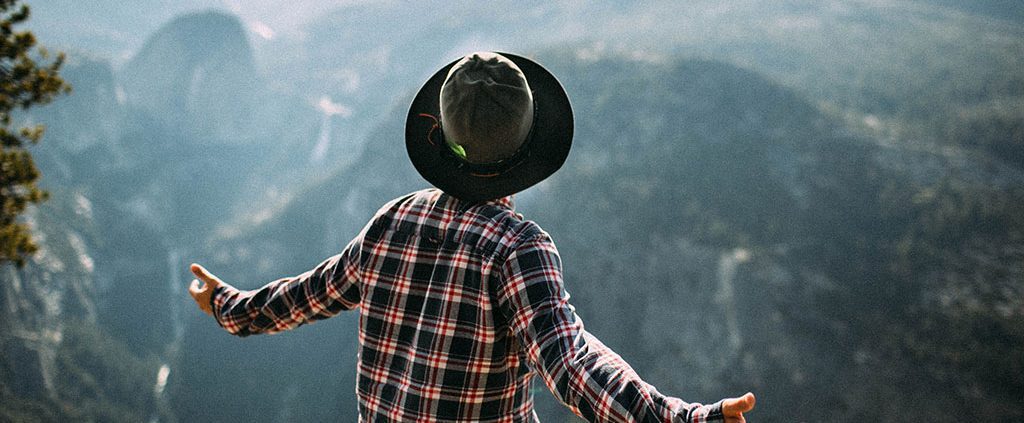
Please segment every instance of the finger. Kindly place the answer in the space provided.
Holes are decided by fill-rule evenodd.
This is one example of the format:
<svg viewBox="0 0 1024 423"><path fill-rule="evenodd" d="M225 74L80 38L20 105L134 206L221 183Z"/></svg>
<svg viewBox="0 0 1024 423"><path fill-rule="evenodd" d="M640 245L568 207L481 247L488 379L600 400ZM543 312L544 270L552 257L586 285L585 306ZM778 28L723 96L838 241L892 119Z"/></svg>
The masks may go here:
<svg viewBox="0 0 1024 423"><path fill-rule="evenodd" d="M756 403L756 398L752 393L748 392L748 393L738 398L730 398L723 401L723 414L735 416L753 409Z"/></svg>
<svg viewBox="0 0 1024 423"><path fill-rule="evenodd" d="M199 264L193 263L190 267L190 269L194 275L206 283L215 287L220 285L219 279Z"/></svg>
<svg viewBox="0 0 1024 423"><path fill-rule="evenodd" d="M751 411L755 407L756 403L756 397L752 392L748 392L741 398L746 406L747 407L740 412L746 412Z"/></svg>
<svg viewBox="0 0 1024 423"><path fill-rule="evenodd" d="M193 279L190 284L189 289L190 294L194 297L202 292L202 290L200 286L200 283L198 279Z"/></svg>

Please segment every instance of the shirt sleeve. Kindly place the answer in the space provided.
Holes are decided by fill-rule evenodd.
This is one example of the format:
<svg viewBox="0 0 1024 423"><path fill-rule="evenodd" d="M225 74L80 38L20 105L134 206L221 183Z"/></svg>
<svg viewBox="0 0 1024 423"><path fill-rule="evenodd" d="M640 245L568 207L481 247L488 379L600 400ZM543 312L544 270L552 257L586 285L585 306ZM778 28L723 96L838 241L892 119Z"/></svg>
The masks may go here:
<svg viewBox="0 0 1024 423"><path fill-rule="evenodd" d="M242 337L257 334L270 334L291 329L304 324L334 316L342 311L357 308L360 302L359 277L359 246L361 237L357 237L338 255L328 258L313 269L297 276L279 279L255 290L240 290L223 285L215 290L212 299L212 310L218 324L230 333Z"/></svg>
<svg viewBox="0 0 1024 423"><path fill-rule="evenodd" d="M585 330L563 286L561 262L554 244L546 234L541 234L519 245L509 256L502 269L505 282L499 292L501 307L508 311L512 332L525 350L531 368L538 373L551 392L577 415L589 421L642 422L701 422L722 421L721 402L709 405L685 402L681 399L662 395L652 386L644 382L622 358Z"/></svg>

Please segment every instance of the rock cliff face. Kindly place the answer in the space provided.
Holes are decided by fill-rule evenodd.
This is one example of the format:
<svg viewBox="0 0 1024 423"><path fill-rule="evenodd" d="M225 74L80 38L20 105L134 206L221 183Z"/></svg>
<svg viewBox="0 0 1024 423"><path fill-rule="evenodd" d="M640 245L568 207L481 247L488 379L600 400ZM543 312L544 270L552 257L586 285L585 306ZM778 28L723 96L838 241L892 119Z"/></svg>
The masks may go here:
<svg viewBox="0 0 1024 423"><path fill-rule="evenodd" d="M57 382L58 372L57 356L64 336L65 322L78 320L90 324L96 324L96 312L94 302L95 289L93 275L94 265L90 250L80 232L65 226L59 231L39 230L39 223L47 224L50 217L37 212L31 218L37 229L38 238L43 247L33 262L22 270L9 265L2 268L4 285L0 286L0 317L4 330L0 335L4 353L12 361L5 361L12 379L6 380L18 395L58 398ZM88 200L78 197L86 205Z"/></svg>
<svg viewBox="0 0 1024 423"><path fill-rule="evenodd" d="M116 136L123 122L124 113L118 98L118 88L114 73L109 63L100 59L71 55L61 73L64 78L75 83L74 93L44 107L41 112L35 114L45 126L47 139L56 145L47 148L46 152L61 151L60 155L54 154L54 158L67 160L69 156L75 156L110 143ZM55 177L67 177L68 175L62 173L54 175L47 175L51 180Z"/></svg>
<svg viewBox="0 0 1024 423"><path fill-rule="evenodd" d="M39 253L23 269L7 265L0 267L0 351L3 358L0 367L0 421L58 421L81 420L138 421L151 416L167 416L155 406L152 391L155 363L130 352L124 340L110 334L100 323L103 305L99 295L110 275L104 275L97 261L101 259L102 241L97 235L97 221L92 201L80 190L51 190L55 195L45 205L33 210L29 217L41 246Z"/></svg>
<svg viewBox="0 0 1024 423"><path fill-rule="evenodd" d="M25 269L3 266L0 288L0 346L4 359L0 374L1 420L136 420L172 418L163 396L168 373L176 362L184 325L180 311L187 301L180 278L182 255L200 241L191 236L198 220L211 225L231 213L230 207L214 207L212 198L232 203L254 182L238 176L238 169L260 159L251 153L258 128L250 123L259 118L255 97L262 94L245 34L236 18L216 13L200 13L171 22L117 75L105 61L72 55L62 74L76 88L72 98L31 112L48 128L46 140L35 154L52 198L29 215L43 249ZM196 185L199 170L221 182L212 186ZM160 385L160 368L167 368Z"/></svg>
<svg viewBox="0 0 1024 423"><path fill-rule="evenodd" d="M257 100L263 92L246 33L235 16L212 11L181 16L167 24L150 38L139 52L125 67L123 81L128 103L149 114L163 124L182 127L184 133L204 142L237 144L251 141L257 121Z"/></svg>

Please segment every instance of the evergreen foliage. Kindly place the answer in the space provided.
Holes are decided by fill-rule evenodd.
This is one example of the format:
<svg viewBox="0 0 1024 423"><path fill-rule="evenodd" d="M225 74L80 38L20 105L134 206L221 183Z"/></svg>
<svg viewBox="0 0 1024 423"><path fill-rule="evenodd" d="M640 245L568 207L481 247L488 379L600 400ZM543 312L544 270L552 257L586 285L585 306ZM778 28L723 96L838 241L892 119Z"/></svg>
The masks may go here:
<svg viewBox="0 0 1024 423"><path fill-rule="evenodd" d="M0 0L0 262L12 261L20 266L24 264L26 257L38 249L32 239L28 225L17 220L29 204L38 203L46 199L48 194L36 185L40 174L26 146L39 142L44 130L42 125L19 126L12 117L13 112L49 102L56 96L70 91L70 86L58 74L64 60L64 54L58 54L51 60L50 54L45 48L37 48L35 36L29 31L16 31L14 27L27 21L30 14L28 5L19 4L19 0Z"/></svg>

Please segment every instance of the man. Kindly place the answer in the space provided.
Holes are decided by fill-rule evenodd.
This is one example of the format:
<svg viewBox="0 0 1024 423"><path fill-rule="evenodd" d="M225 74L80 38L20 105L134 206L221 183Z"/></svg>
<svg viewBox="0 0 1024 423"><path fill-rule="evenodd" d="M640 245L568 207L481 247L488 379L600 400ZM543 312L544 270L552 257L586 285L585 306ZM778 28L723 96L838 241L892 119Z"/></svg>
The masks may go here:
<svg viewBox="0 0 1024 423"><path fill-rule="evenodd" d="M530 386L537 375L563 404L588 421L740 422L756 401L751 393L706 406L663 395L639 378L632 368L585 329L564 291L559 254L551 238L535 223L514 212L510 195L532 186L554 173L568 156L574 124L569 100L556 78L534 61L513 54L473 53L439 70L422 88L412 103L406 125L406 148L417 171L437 188L413 193L387 203L341 253L302 275L274 281L254 291L239 291L193 263L192 270L205 285L193 280L190 292L202 310L213 315L224 329L239 336L283 331L348 310L360 309L357 389L360 421L484 421L507 422L536 421Z"/></svg>

